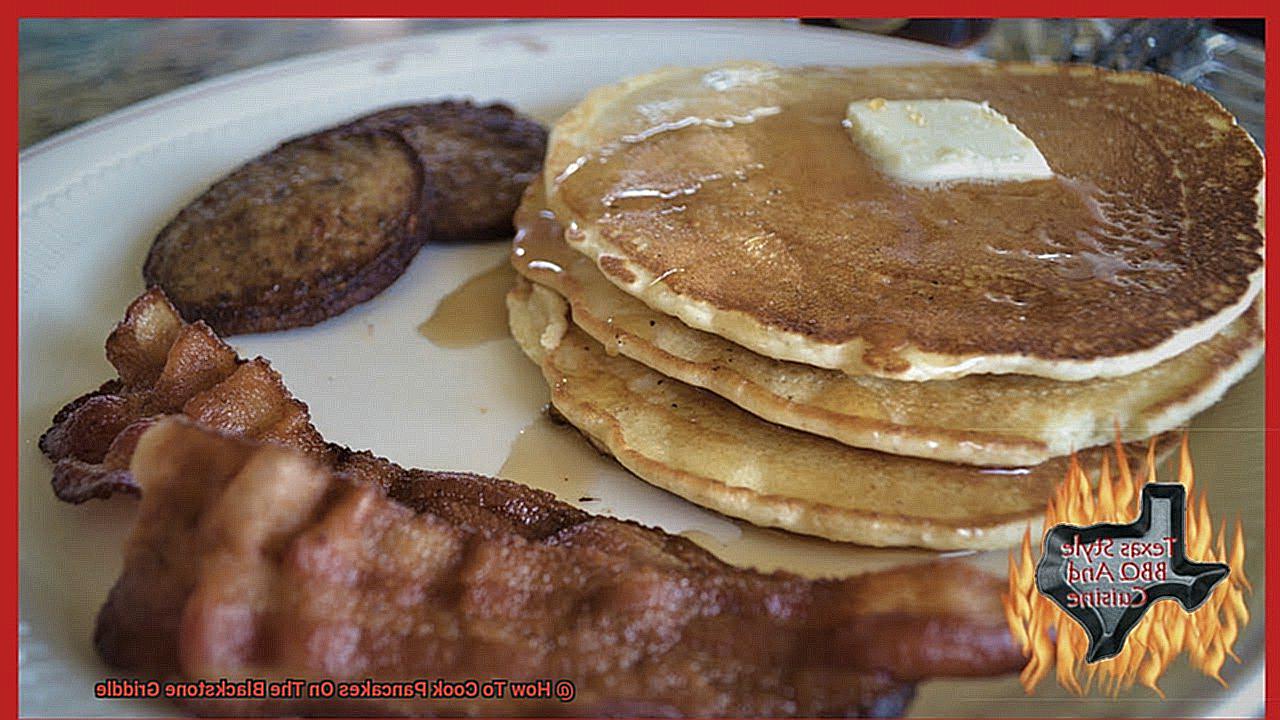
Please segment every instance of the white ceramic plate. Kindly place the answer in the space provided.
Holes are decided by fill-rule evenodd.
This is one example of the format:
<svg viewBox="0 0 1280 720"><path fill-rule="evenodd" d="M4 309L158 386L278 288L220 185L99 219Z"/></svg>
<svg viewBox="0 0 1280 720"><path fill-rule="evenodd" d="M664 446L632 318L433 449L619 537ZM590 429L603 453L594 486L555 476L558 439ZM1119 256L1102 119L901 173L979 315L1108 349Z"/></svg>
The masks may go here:
<svg viewBox="0 0 1280 720"><path fill-rule="evenodd" d="M390 104L451 96L504 101L549 123L591 87L666 64L695 64L750 57L785 63L884 64L964 61L960 53L907 42L778 22L685 22L612 21L532 24L443 33L292 60L208 81L122 110L39 144L20 157L20 713L43 716L166 714L169 705L93 699L92 683L110 675L91 647L93 619L119 569L121 544L134 510L128 498L73 507L55 501L48 487L50 467L36 447L37 439L58 407L114 375L103 357L103 340L128 303L143 289L139 268L152 236L169 217L216 178L282 140ZM510 453L537 454L539 468L513 461L505 475L546 488L589 509L630 517L699 539L732 561L818 574L840 574L921 557L921 553L865 550L745 528L646 485L593 453L577 435L537 420L548 395L539 374L508 338L458 350L437 347L416 331L444 295L505 257L506 244L427 247L398 282L375 299L315 328L232 339L243 355L269 357L295 394L309 403L323 436L356 448L368 447L406 466L499 473ZM1237 646L1245 664L1226 668L1228 691L1180 666L1164 682L1168 705L1139 690L1119 700L1072 700L1048 686L1029 700L1014 678L923 683L911 711L926 715L1176 715L1260 713L1262 705L1262 379L1259 371L1199 421L1194 451L1216 512L1241 512L1249 535L1254 620ZM977 560L1003 568L1003 553Z"/></svg>

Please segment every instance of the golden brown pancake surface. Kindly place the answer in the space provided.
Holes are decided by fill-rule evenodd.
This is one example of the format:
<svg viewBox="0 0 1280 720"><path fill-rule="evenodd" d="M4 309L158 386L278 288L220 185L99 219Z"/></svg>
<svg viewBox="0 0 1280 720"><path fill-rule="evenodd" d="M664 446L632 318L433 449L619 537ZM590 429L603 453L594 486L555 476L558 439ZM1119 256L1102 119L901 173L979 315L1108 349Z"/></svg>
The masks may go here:
<svg viewBox="0 0 1280 720"><path fill-rule="evenodd" d="M597 91L556 125L544 177L550 206L571 224L568 238L618 285L661 311L773 357L889 377L931 379L980 372L1016 372L1072 380L1137 371L1205 339L1242 312L1261 285L1262 245L1257 197L1263 173L1259 150L1226 111L1205 94L1160 76L1079 68L994 66L845 69L785 69L761 63L661 71ZM841 125L849 101L874 98L958 98L990 103L1035 142L1057 175L1049 181L912 186L882 176Z"/></svg>
<svg viewBox="0 0 1280 720"><path fill-rule="evenodd" d="M1014 468L986 468L913 458L850 447L832 440L770 423L704 390L660 374L626 357L613 355L569 320L569 307L558 294L521 276L507 298L512 333L521 349L542 369L554 406L565 419L639 478L704 507L763 526L875 547L920 547L938 550L1003 548L1016 544L1029 524L1036 522L1069 464L1068 458L1055 458L1037 465ZM1078 456L1085 467L1095 471L1106 449L1091 449Z"/></svg>
<svg viewBox="0 0 1280 720"><path fill-rule="evenodd" d="M1148 369L1124 376L1071 382L1019 375L974 375L948 380L914 382L864 376L769 358L653 310L609 282L588 257L574 251L562 240L562 228L550 211L543 209L540 188L531 187L517 214L512 263L525 278L554 290L570 304L573 323L605 347L672 378L709 390L767 421L831 438L852 446L896 454L969 464L1006 466L1036 464L1080 449L1110 443L1118 435L1126 441L1138 440L1180 427L1213 403L1257 363L1265 345L1263 298L1217 335Z"/></svg>

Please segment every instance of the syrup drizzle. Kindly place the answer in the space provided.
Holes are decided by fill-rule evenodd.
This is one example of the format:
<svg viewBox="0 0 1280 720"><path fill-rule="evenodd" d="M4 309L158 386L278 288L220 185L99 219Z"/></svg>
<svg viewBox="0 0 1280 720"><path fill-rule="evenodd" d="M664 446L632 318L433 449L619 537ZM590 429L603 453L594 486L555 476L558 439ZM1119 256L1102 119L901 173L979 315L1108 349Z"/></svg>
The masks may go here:
<svg viewBox="0 0 1280 720"><path fill-rule="evenodd" d="M509 262L504 259L500 264L474 275L442 298L429 318L419 325L418 330L421 335L440 347L455 349L474 347L484 343L510 337L504 296L514 282L515 273Z"/></svg>

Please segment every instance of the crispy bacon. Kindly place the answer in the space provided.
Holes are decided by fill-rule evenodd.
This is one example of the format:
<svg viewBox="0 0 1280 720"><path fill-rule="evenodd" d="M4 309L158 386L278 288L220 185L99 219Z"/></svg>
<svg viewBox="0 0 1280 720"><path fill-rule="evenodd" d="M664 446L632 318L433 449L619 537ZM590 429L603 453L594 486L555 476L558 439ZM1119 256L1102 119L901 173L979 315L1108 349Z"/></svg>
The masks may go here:
<svg viewBox="0 0 1280 720"><path fill-rule="evenodd" d="M161 416L181 413L219 431L289 446L321 458L330 452L310 421L308 406L293 397L266 359L243 360L203 322L185 323L161 290L154 287L135 300L107 340L105 353L120 377L73 401L56 414L51 428L40 438L40 448L55 464L52 487L59 498L74 504L120 492L137 495L138 489L127 468L138 435Z"/></svg>
<svg viewBox="0 0 1280 720"><path fill-rule="evenodd" d="M265 359L243 360L201 323L185 324L159 290L138 298L107 342L107 354L120 376L60 411L40 445L56 463L54 486L60 498L74 502L122 491L143 497L122 573L99 617L95 642L105 660L140 677L195 680L244 677L409 680L441 678L567 679L575 683L577 700L312 699L189 702L191 709L208 713L396 714L745 715L899 714L918 680L938 675L986 675L1014 670L1023 662L1003 622L997 580L964 564L944 561L844 580L812 581L785 574L764 575L728 566L681 537L581 511L529 487L476 475L405 469L379 457L324 442L310 421L306 405L292 397Z"/></svg>
<svg viewBox="0 0 1280 720"><path fill-rule="evenodd" d="M179 417L162 420L140 437L130 470L144 492L122 573L98 619L95 643L106 660L141 676L192 680L247 677L361 680L465 679L570 680L576 687L575 701L501 699L264 700L192 704L198 711L217 713L758 715L895 714L901 712L913 681L936 675L987 674L1012 670L1023 662L1002 620L998 581L962 562L944 561L841 580L813 581L782 573L762 574L728 566L686 540L623 521L590 515L531 488L473 475L408 471L366 454L349 454L338 473L295 450L220 436Z"/></svg>

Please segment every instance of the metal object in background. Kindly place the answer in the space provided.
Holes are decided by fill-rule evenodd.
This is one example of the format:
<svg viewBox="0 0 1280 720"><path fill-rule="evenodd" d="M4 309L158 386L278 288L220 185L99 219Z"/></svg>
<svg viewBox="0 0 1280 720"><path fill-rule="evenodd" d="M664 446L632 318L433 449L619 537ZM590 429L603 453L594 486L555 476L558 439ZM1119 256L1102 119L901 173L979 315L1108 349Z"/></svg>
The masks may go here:
<svg viewBox="0 0 1280 720"><path fill-rule="evenodd" d="M1147 19L1057 19L899 18L877 19L836 18L832 19L803 19L803 23L890 35L955 47L973 46L976 55L996 60L1043 62L1086 63L1118 70L1146 70L1164 73L1208 92L1226 107L1261 146L1265 137L1265 50L1260 41L1262 21L1183 18Z"/></svg>
<svg viewBox="0 0 1280 720"><path fill-rule="evenodd" d="M1047 20L1000 20L977 51L982 56L998 60L1023 60L1053 62L1082 62L1120 70L1148 70L1166 74L1204 90L1220 101L1261 146L1264 141L1265 115L1265 53L1262 45L1243 34L1223 32L1209 19L1051 19Z"/></svg>

